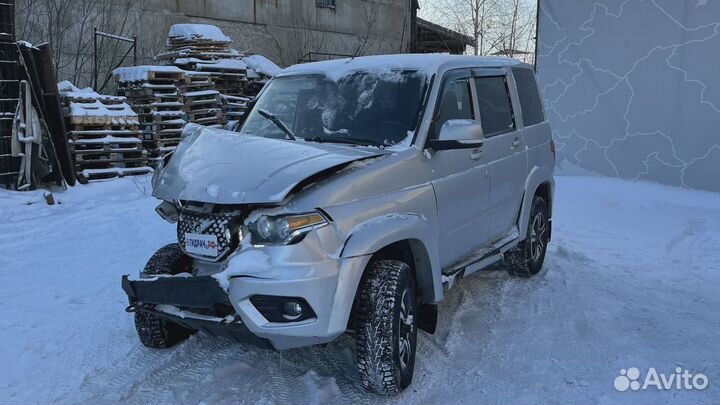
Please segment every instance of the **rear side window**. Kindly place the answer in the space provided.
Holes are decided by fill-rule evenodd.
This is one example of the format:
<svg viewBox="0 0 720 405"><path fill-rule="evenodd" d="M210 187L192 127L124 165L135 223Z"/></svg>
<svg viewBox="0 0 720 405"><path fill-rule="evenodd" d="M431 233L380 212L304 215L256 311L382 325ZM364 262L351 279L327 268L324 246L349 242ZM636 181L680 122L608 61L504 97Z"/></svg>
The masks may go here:
<svg viewBox="0 0 720 405"><path fill-rule="evenodd" d="M532 70L523 68L513 68L512 71L516 84L522 110L523 122L525 126L537 124L544 121L544 113L534 74Z"/></svg>
<svg viewBox="0 0 720 405"><path fill-rule="evenodd" d="M474 119L473 109L471 100L469 83L467 77L446 82L442 94L440 104L435 122L435 132L432 137L437 140L441 128L448 120L459 119Z"/></svg>
<svg viewBox="0 0 720 405"><path fill-rule="evenodd" d="M483 132L486 137L514 130L515 126L508 88L504 76L497 76L493 77L478 77L474 79L475 83Z"/></svg>

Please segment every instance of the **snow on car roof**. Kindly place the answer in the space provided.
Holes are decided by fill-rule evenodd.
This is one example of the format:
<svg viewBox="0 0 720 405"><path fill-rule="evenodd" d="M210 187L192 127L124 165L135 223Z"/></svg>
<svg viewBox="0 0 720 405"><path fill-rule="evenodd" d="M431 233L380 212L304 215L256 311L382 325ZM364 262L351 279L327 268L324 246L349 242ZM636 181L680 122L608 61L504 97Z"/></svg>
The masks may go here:
<svg viewBox="0 0 720 405"><path fill-rule="evenodd" d="M383 55L341 59L294 65L284 70L280 75L287 75L321 73L331 77L342 77L353 71L361 71L365 70L378 71L401 69L422 71L429 75L435 73L443 67L497 67L519 65L523 63L515 59L498 57L437 54L399 54L397 55Z"/></svg>

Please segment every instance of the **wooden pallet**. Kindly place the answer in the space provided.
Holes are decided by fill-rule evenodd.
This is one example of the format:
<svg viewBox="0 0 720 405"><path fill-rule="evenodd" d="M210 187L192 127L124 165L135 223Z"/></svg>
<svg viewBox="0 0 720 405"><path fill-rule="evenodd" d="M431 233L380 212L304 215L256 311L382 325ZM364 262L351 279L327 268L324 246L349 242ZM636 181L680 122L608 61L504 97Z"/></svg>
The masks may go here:
<svg viewBox="0 0 720 405"><path fill-rule="evenodd" d="M178 112L181 116L184 105L178 102L169 102L167 103L161 103L145 104L137 105L133 106L133 110L137 112L139 116L145 117L146 116L151 116L155 113L160 112Z"/></svg>
<svg viewBox="0 0 720 405"><path fill-rule="evenodd" d="M70 142L71 151L76 154L87 154L109 152L124 152L143 151L141 138L133 138L121 139L117 138L107 137L90 141L99 141L97 142L89 142L81 140L81 141Z"/></svg>
<svg viewBox="0 0 720 405"><path fill-rule="evenodd" d="M108 116L99 116L87 115L85 116L71 116L65 120L70 126L83 127L98 125L123 126L135 126L139 125L138 115Z"/></svg>
<svg viewBox="0 0 720 405"><path fill-rule="evenodd" d="M181 123L183 124L178 123L150 124L145 125L143 132L147 135L148 134L155 134L161 136L167 134L180 134L186 122Z"/></svg>
<svg viewBox="0 0 720 405"><path fill-rule="evenodd" d="M170 124L184 125L184 122L180 124L180 120L183 120L184 112L180 111L155 111L150 113L141 115L141 120L143 124L153 123L156 124L161 124L165 123Z"/></svg>
<svg viewBox="0 0 720 405"><path fill-rule="evenodd" d="M220 120L222 117L222 109L213 108L211 109L205 109L187 113L188 118L190 122L197 123L202 123L212 119L216 119Z"/></svg>
<svg viewBox="0 0 720 405"><path fill-rule="evenodd" d="M88 153L76 154L75 159L76 169L79 171L88 168L97 168L97 166L103 166L112 167L117 164L130 165L138 164L143 165L147 165L147 152L141 148L140 150L131 150L116 152L108 151L104 151Z"/></svg>
<svg viewBox="0 0 720 405"><path fill-rule="evenodd" d="M78 181L83 184L85 184L90 181L99 181L122 177L147 174L153 172L152 168L146 165L145 166L131 167L117 167L101 169L86 169L76 173Z"/></svg>
<svg viewBox="0 0 720 405"><path fill-rule="evenodd" d="M179 97L178 85L173 83L174 84L153 85L145 83L138 83L137 85L133 85L126 87L119 87L117 90L118 94L121 94L129 100L132 101L135 99L162 97L170 97L174 96Z"/></svg>
<svg viewBox="0 0 720 405"><path fill-rule="evenodd" d="M138 134L140 127L140 123L130 125L112 124L105 123L103 124L75 124L70 127L68 133L72 135L84 138L89 138L102 136L108 134L118 136L132 136Z"/></svg>
<svg viewBox="0 0 720 405"><path fill-rule="evenodd" d="M108 129L99 128L101 129L79 130L71 129L68 133L70 139L74 140L83 139L91 139L102 138L108 136L123 138L130 138L137 137L141 135L140 127L139 126L133 126L129 128L122 126L116 127L112 126Z"/></svg>
<svg viewBox="0 0 720 405"><path fill-rule="evenodd" d="M144 144L146 148L150 147L150 149L156 151L157 149L164 148L175 147L181 142L181 138L166 138L168 139L163 139L150 141L146 141Z"/></svg>
<svg viewBox="0 0 720 405"><path fill-rule="evenodd" d="M148 72L148 77L147 82L183 82L187 81L187 76L186 78L185 72L179 72L157 71L152 70Z"/></svg>

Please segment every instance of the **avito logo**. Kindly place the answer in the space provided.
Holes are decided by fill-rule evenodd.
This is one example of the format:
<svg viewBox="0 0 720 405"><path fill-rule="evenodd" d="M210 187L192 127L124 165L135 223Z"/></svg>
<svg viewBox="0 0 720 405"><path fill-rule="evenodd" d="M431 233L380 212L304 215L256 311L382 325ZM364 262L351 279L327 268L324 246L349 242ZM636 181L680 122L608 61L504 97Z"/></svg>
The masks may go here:
<svg viewBox="0 0 720 405"><path fill-rule="evenodd" d="M614 386L617 391L623 392L629 390L645 390L649 388L654 388L660 390L703 390L710 384L707 376L701 373L694 374L677 366L674 373L667 375L662 373L658 373L655 368L649 368L643 380L641 377L641 373L639 369L635 367L620 370L620 375L615 378L614 382Z"/></svg>

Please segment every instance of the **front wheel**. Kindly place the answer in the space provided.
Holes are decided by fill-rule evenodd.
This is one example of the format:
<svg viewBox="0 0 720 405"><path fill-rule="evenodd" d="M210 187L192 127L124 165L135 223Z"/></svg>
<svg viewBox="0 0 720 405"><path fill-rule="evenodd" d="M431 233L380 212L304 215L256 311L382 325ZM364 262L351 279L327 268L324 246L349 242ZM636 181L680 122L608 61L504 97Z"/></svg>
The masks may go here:
<svg viewBox="0 0 720 405"><path fill-rule="evenodd" d="M382 394L390 394L399 392L409 386L413 379L417 339L417 307L415 279L408 264L394 260L380 260L371 263L363 276L357 297L355 317L355 334L357 363L363 386L367 389Z"/></svg>
<svg viewBox="0 0 720 405"><path fill-rule="evenodd" d="M152 348L168 348L185 340L195 332L180 325L147 312L136 312L134 322L139 339L144 346ZM144 276L165 275L172 275L192 271L192 261L181 249L178 244L169 244L159 249L151 258L146 265L143 272Z"/></svg>
<svg viewBox="0 0 720 405"><path fill-rule="evenodd" d="M517 246L505 253L505 262L508 272L512 275L523 277L529 277L535 275L541 270L545 257L550 236L550 219L548 213L548 208L545 199L539 196L535 196L533 200L528 226L526 239Z"/></svg>

